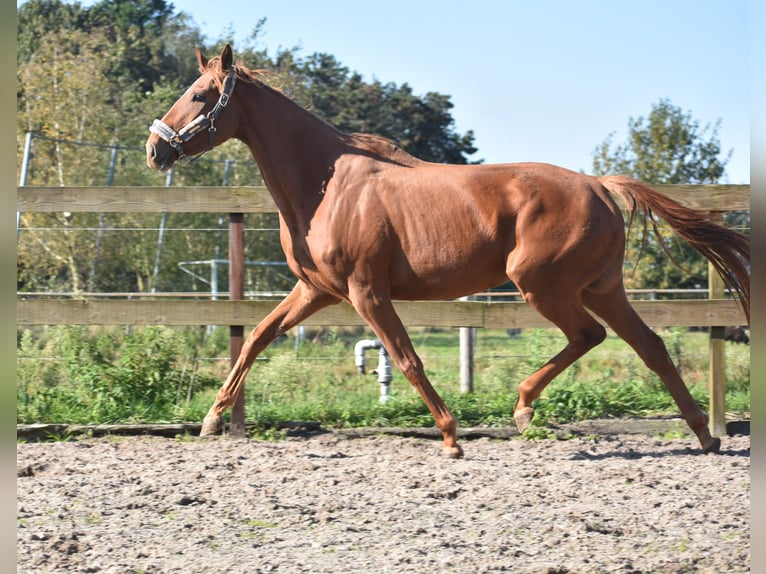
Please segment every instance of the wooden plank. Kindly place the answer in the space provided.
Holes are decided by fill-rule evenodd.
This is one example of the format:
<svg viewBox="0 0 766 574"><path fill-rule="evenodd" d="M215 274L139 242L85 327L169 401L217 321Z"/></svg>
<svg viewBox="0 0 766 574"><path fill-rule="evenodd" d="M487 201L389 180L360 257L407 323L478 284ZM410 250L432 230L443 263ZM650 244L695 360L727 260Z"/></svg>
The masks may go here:
<svg viewBox="0 0 766 574"><path fill-rule="evenodd" d="M708 427L712 435L719 437L726 435L726 422L725 413L726 369L724 327L716 326L710 328L709 339L709 414ZM723 297L725 288L724 282L711 263L708 263L708 278L709 298L714 299L719 299Z"/></svg>
<svg viewBox="0 0 766 574"><path fill-rule="evenodd" d="M663 184L651 186L656 190L672 198L689 207L697 209L727 211L750 210L750 184L735 185L731 184L691 184L677 185Z"/></svg>
<svg viewBox="0 0 766 574"><path fill-rule="evenodd" d="M144 325L255 325L278 304L274 301L230 301L148 300L89 300L17 299L17 324L22 325L45 324L49 325L70 324L114 325L119 324ZM524 302L401 301L394 304L405 325L410 326L502 328L520 327L527 328L553 326ZM721 326L746 324L744 315L733 300L676 300L672 301L636 301L632 304L649 326ZM322 310L302 323L307 326L364 326L364 322L348 304L343 303Z"/></svg>
<svg viewBox="0 0 766 574"><path fill-rule="evenodd" d="M276 213L276 207L266 187L261 186L223 187L206 186L184 187L148 187L17 187L17 210L24 212L54 212L58 211L81 212L142 212L146 213L163 212L191 213L195 212L216 213Z"/></svg>
<svg viewBox="0 0 766 574"><path fill-rule="evenodd" d="M656 301L632 301L631 304L642 319L651 327L677 326L724 326L746 324L744 314L734 300L678 300ZM514 302L510 303L487 303L486 315L482 326L486 328L543 328L554 326L525 303Z"/></svg>
<svg viewBox="0 0 766 574"><path fill-rule="evenodd" d="M545 328L554 327L553 324L542 316L534 309L525 302L517 301L512 302L480 303L485 305L485 313L482 325L475 325L480 327L496 329L515 328Z"/></svg>
<svg viewBox="0 0 766 574"><path fill-rule="evenodd" d="M239 325L252 326L261 320L277 305L277 301L234 301L230 300L208 301L163 300L54 300L50 299L28 300L18 299L17 304L17 324L125 325ZM339 305L308 319L304 324L311 326L332 325L364 325L351 306Z"/></svg>
<svg viewBox="0 0 766 574"><path fill-rule="evenodd" d="M641 317L651 327L669 326L726 326L743 325L747 323L744 313L734 300L726 299L718 300L684 300L662 301L636 301L630 302Z"/></svg>
<svg viewBox="0 0 766 574"><path fill-rule="evenodd" d="M158 186L126 187L17 187L17 210L23 212L54 212L59 211L82 212L156 212L261 213L276 212L276 207L265 186L227 186L164 187ZM750 206L750 184L738 185L657 185L653 187L686 205L699 209L725 210L748 210Z"/></svg>

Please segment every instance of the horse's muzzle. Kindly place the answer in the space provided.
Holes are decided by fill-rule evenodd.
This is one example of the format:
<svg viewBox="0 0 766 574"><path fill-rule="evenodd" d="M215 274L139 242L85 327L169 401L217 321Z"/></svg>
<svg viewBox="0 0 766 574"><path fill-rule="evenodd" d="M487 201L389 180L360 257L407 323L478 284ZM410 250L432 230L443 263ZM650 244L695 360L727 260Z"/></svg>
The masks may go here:
<svg viewBox="0 0 766 574"><path fill-rule="evenodd" d="M165 172L170 168L176 159L176 154L167 143L154 136L150 136L146 143L146 150L147 164L149 168Z"/></svg>

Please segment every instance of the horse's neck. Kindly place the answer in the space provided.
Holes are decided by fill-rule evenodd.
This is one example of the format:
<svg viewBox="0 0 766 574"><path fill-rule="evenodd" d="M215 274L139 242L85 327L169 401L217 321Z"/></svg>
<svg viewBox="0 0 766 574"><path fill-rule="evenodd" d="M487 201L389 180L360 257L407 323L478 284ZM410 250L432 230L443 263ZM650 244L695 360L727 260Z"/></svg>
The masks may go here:
<svg viewBox="0 0 766 574"><path fill-rule="evenodd" d="M322 198L323 192L335 161L345 148L343 134L327 124L280 93L267 87L252 85L248 93L247 100L250 112L243 118L238 136L250 149L280 212L288 224L299 228L306 224Z"/></svg>

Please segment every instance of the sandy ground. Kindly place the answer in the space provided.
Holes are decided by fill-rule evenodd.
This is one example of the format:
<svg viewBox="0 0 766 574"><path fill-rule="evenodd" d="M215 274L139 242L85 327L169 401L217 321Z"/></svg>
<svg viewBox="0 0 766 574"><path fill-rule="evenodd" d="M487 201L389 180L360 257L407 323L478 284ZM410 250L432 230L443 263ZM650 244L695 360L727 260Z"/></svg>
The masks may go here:
<svg viewBox="0 0 766 574"><path fill-rule="evenodd" d="M724 437L721 455L702 455L694 438L664 440L637 435L538 441L478 439L461 441L466 455L461 461L441 458L439 440L382 436L351 438L341 433L325 432L271 442L221 437L206 439L108 437L49 443L17 444L17 564L19 573L97 572L102 573L392 573L529 573L748 572L750 568L750 436Z"/></svg>

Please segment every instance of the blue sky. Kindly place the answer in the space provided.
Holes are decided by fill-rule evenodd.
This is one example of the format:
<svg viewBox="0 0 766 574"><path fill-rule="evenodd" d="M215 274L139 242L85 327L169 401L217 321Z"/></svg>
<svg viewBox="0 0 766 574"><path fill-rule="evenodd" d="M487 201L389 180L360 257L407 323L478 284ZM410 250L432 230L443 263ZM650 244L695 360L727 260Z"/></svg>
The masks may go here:
<svg viewBox="0 0 766 574"><path fill-rule="evenodd" d="M592 167L592 151L613 131L617 143L625 140L629 117L647 116L661 97L691 113L701 126L721 120L720 138L724 151L734 150L726 171L728 183L750 183L749 36L749 2L738 0L662 0L620 1L608 0L550 1L475 0L469 3L451 0L364 2L357 0L330 0L323 2L228 0L212 8L209 0L178 0L173 6L188 13L210 41L220 38L230 25L235 32L235 43L248 37L260 17L268 19L260 45L273 54L278 47L301 46L301 55L324 51L369 80L410 84L417 95L432 91L450 95L458 132L474 130L478 152L474 155L488 163L542 161L588 172Z"/></svg>
<svg viewBox="0 0 766 574"><path fill-rule="evenodd" d="M222 37L230 26L235 32L234 49L249 36L260 18L268 19L259 45L274 54L278 47L300 46L302 55L325 51L368 80L409 84L418 96L433 91L451 96L457 132L473 129L479 151L472 157L489 163L540 161L591 172L593 151L613 131L617 143L625 140L629 117L646 116L662 97L691 114L702 126L722 120L719 135L724 152L733 149L724 183L750 183L749 2L741 0L660 0L622 1L607 0L465 1L446 0L326 1L180 0L172 2L176 9L188 13L210 42Z"/></svg>

